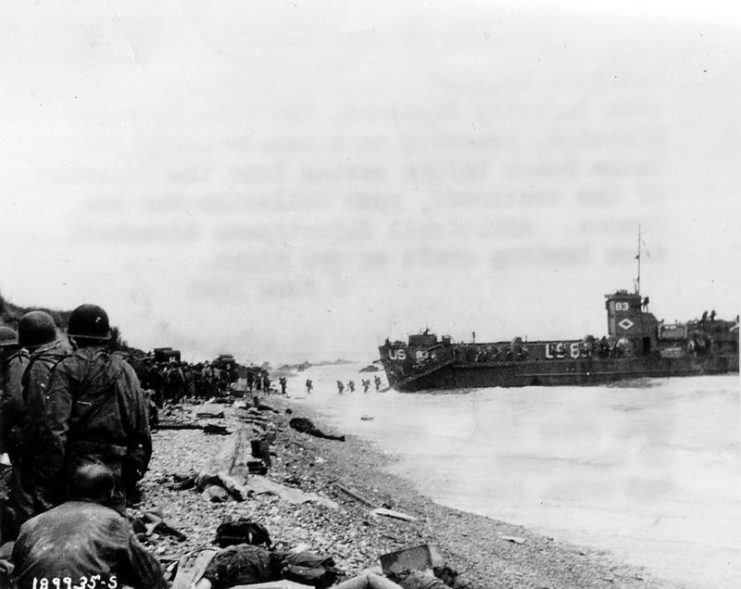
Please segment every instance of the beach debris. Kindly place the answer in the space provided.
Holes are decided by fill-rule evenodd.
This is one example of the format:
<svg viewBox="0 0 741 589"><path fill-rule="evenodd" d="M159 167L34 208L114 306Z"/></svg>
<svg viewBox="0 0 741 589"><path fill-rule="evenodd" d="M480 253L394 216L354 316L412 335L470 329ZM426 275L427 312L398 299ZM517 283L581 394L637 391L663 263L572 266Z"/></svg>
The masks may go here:
<svg viewBox="0 0 741 589"><path fill-rule="evenodd" d="M366 421L370 421L374 420L374 417L369 415L362 415L360 418L361 420Z"/></svg>
<svg viewBox="0 0 741 589"><path fill-rule="evenodd" d="M291 419L289 422L289 426L293 429L297 431L321 438L345 442L345 436L336 436L327 434L316 428L312 421L307 418L296 417Z"/></svg>
<svg viewBox="0 0 741 589"><path fill-rule="evenodd" d="M195 481L196 477L195 474L189 474L185 475L179 474L173 474L172 478L174 482L167 486L169 489L178 491L181 490L188 490L194 488L196 484Z"/></svg>
<svg viewBox="0 0 741 589"><path fill-rule="evenodd" d="M239 414L240 419L253 423L264 424L268 422L269 418L261 413L260 411L254 408L250 407L251 408L241 410Z"/></svg>
<svg viewBox="0 0 741 589"><path fill-rule="evenodd" d="M370 511L375 515L382 516L405 521L415 521L418 519L414 517L401 512L385 508L376 508Z"/></svg>
<svg viewBox="0 0 741 589"><path fill-rule="evenodd" d="M300 587L304 589L308 587L328 587L335 584L341 571L334 567L334 559L309 552L290 552L281 556L271 552L265 547L246 544L239 544L222 549L214 555L203 572L202 577L208 579L218 579L220 586L233 588L238 587L253 589L257 587ZM292 580L294 585L286 584Z"/></svg>
<svg viewBox="0 0 741 589"><path fill-rule="evenodd" d="M327 498L314 493L308 493L299 489L288 487L259 475L256 475L249 478L244 486L251 492L257 495L264 494L268 494L275 495L284 500L294 504L300 504L310 502L321 504L333 509L339 509L339 505L335 502Z"/></svg>
<svg viewBox="0 0 741 589"><path fill-rule="evenodd" d="M224 472L221 472L216 475L218 480L218 484L226 490L232 497L241 502L247 499L250 493L244 484L244 479L238 477L234 477Z"/></svg>
<svg viewBox="0 0 741 589"><path fill-rule="evenodd" d="M293 549L286 554L283 559L283 573L287 579L320 588L333 586L341 573L332 557L323 556L305 549L301 550Z"/></svg>
<svg viewBox="0 0 741 589"><path fill-rule="evenodd" d="M351 489L343 486L343 485L338 484L336 485L339 490L347 495L371 508L375 508L377 505L359 494L355 489Z"/></svg>
<svg viewBox="0 0 741 589"><path fill-rule="evenodd" d="M187 553L181 557L177 565L177 571L170 589L191 589L201 578L211 560L218 551L214 549L199 549Z"/></svg>
<svg viewBox="0 0 741 589"><path fill-rule="evenodd" d="M263 526L244 517L225 516L216 531L215 544L222 548L232 545L243 544L259 545L263 544L268 547L272 544L268 530Z"/></svg>
<svg viewBox="0 0 741 589"><path fill-rule="evenodd" d="M224 410L219 412L197 412L195 417L199 418L212 419L223 418L225 417Z"/></svg>
<svg viewBox="0 0 741 589"><path fill-rule="evenodd" d="M384 575L397 574L412 570L423 571L443 566L444 562L442 557L437 547L432 544L423 544L384 554L379 556Z"/></svg>
<svg viewBox="0 0 741 589"><path fill-rule="evenodd" d="M251 453L252 457L259 459L263 462L266 467L272 466L272 462L270 454L270 444L268 440L264 439L253 439L250 441L251 447Z"/></svg>
<svg viewBox="0 0 741 589"><path fill-rule="evenodd" d="M225 502L230 498L230 494L222 486L216 485L208 485L201 495L203 498L210 502L217 503Z"/></svg>
<svg viewBox="0 0 741 589"><path fill-rule="evenodd" d="M258 459L259 460L253 460L248 462L248 467L251 474L265 475L268 471L268 468L263 461Z"/></svg>
<svg viewBox="0 0 741 589"><path fill-rule="evenodd" d="M287 485L300 488L303 484L303 479L299 476L294 474L288 476L283 479L283 482Z"/></svg>
<svg viewBox="0 0 741 589"><path fill-rule="evenodd" d="M500 536L500 539L516 544L520 545L525 543L525 539L521 537L515 536Z"/></svg>
<svg viewBox="0 0 741 589"><path fill-rule="evenodd" d="M212 424L206 424L203 428L204 433L208 435L229 435L231 432L225 427L220 425Z"/></svg>
<svg viewBox="0 0 741 589"><path fill-rule="evenodd" d="M179 542L185 541L187 538L184 534L171 526L160 516L152 512L145 512L139 519L141 523L143 523L145 527L147 536L155 533L164 536L174 537Z"/></svg>
<svg viewBox="0 0 741 589"><path fill-rule="evenodd" d="M188 430L203 429L203 426L198 424L190 423L164 422L160 421L155 429L164 430Z"/></svg>
<svg viewBox="0 0 741 589"><path fill-rule="evenodd" d="M227 438L217 450L207 467L200 473L203 475L217 475L221 473L240 479L246 480L249 473L249 469L248 462L253 458L252 453L252 444L253 434L248 427L240 427Z"/></svg>

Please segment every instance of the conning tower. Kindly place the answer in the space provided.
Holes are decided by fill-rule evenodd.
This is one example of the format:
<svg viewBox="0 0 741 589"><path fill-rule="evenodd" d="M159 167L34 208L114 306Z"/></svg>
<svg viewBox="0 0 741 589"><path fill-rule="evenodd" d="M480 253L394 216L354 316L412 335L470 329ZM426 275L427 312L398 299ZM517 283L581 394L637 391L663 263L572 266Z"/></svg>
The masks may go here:
<svg viewBox="0 0 741 589"><path fill-rule="evenodd" d="M639 293L629 293L625 290L620 290L612 294L606 295L606 306L608 318L608 333L610 337L619 340L625 338L631 342L636 353L640 355L647 355L658 348L657 329L658 322L652 313L648 313L648 297L643 298Z"/></svg>

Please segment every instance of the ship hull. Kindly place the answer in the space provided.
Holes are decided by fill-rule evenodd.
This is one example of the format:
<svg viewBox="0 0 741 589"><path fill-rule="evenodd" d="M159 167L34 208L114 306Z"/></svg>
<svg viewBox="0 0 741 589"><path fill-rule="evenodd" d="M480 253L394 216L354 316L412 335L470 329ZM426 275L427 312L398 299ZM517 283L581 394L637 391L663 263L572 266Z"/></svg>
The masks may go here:
<svg viewBox="0 0 741 589"><path fill-rule="evenodd" d="M698 360L694 358L626 358L604 359L595 358L554 360L548 362L526 361L487 363L451 363L419 375L409 375L401 380L392 372L387 371L390 387L403 392L410 392L439 389L455 389L497 387L549 386L590 386L641 378L656 378L738 373L739 367L738 356L729 355Z"/></svg>
<svg viewBox="0 0 741 589"><path fill-rule="evenodd" d="M605 295L609 334L598 339L590 335L577 339L524 341L518 337L511 340L485 343L473 342L454 342L448 335L439 338L428 330L420 334L410 335L407 342L386 340L379 352L390 386L400 391L497 387L550 386L589 386L630 379L693 376L710 374L739 373L739 319L732 321L716 319L715 312L703 314L702 319L670 324L658 320L648 309L648 297L618 289L614 294Z"/></svg>

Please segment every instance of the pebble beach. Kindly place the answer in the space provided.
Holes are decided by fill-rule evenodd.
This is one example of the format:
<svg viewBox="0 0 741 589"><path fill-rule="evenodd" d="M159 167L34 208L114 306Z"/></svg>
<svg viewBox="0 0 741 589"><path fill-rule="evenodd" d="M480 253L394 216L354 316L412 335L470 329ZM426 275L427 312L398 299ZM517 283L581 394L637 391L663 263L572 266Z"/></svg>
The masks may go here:
<svg viewBox="0 0 741 589"><path fill-rule="evenodd" d="M266 527L274 544L285 549L300 546L332 558L348 578L379 564L379 555L423 544L435 544L447 565L459 572L456 586L482 589L495 588L659 588L678 587L651 576L643 569L617 562L606 552L559 542L519 526L439 505L424 496L407 481L387 472L395 458L351 435L343 442L318 438L293 430L288 424L290 417L307 417L326 433L342 434L325 428L320 416L292 406L290 398L270 394L261 400L276 410L264 412L278 434L271 446L272 465L265 477L272 481L320 497L326 501L294 503L275 495L253 495L242 501L210 502L196 489L178 490L171 488L177 478L202 472L227 437L207 434L201 429L165 429L153 431L154 451L150 468L143 482L145 496L132 514L155 511L169 524L187 537L182 542L166 535L153 534L145 540L166 568L172 569L183 553L203 547L212 547L216 529L225 516L245 517ZM237 405L185 405L177 410L187 419L206 408L224 412L224 417L207 421L233 430L239 426ZM409 520L373 514L373 506L399 512Z"/></svg>

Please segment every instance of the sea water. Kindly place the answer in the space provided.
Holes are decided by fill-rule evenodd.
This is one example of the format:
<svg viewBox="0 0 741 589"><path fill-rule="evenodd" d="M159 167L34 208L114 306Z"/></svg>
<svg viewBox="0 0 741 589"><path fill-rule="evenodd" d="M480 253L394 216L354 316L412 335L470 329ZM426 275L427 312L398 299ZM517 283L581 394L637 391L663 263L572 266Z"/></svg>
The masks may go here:
<svg viewBox="0 0 741 589"><path fill-rule="evenodd" d="M384 373L359 373L357 365L312 368L289 381L289 391L299 408L303 404L325 415L334 432L357 435L376 444L378 448L399 458L392 471L413 481L424 494L444 505L526 526L558 540L609 550L620 560L644 567L659 577L693 588L741 588L741 467L738 376L715 376L633 381L615 386L494 388L443 392L413 393L362 391L361 379ZM339 394L335 382L355 380L356 392ZM305 378L312 378L315 391L308 396L302 389Z"/></svg>

